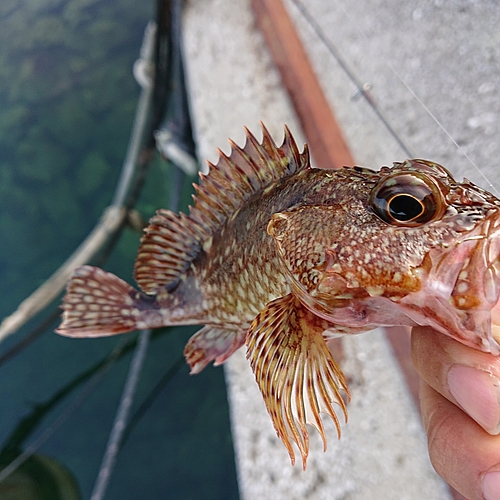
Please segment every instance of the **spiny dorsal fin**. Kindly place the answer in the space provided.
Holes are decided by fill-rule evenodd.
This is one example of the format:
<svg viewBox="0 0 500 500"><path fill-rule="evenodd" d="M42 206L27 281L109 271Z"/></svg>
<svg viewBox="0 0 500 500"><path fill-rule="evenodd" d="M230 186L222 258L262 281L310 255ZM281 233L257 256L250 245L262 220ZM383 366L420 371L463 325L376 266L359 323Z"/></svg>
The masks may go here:
<svg viewBox="0 0 500 500"><path fill-rule="evenodd" d="M208 175L200 174L201 180L199 185L195 185L196 193L194 206L190 210L189 219L201 229L208 239L220 226L226 220L252 195L264 189L273 182L310 167L307 145L301 154L289 130L285 125L285 134L283 144L278 147L265 127L261 122L263 137L261 144L246 128L246 142L243 149L230 140L232 149L229 157L219 150L219 162L215 165L209 163L210 169Z"/></svg>
<svg viewBox="0 0 500 500"><path fill-rule="evenodd" d="M233 215L250 196L264 189L273 182L310 167L309 156L307 146L301 154L289 130L285 125L285 134L283 143L280 148L274 142L265 126L261 123L263 136L261 144L246 128L246 143L242 148L230 141L232 148L229 157L220 151L220 157L216 165L211 164L208 175L200 174L200 184L195 186L194 206L190 208L190 215L178 215L166 210L160 210L151 220L141 242L135 266L135 279L143 291L150 294L157 292L162 287L173 288L177 283L203 245L223 223Z"/></svg>
<svg viewBox="0 0 500 500"><path fill-rule="evenodd" d="M333 325L311 313L294 295L290 294L270 302L254 320L247 334L247 355L277 433L288 450L293 465L295 457L291 441L295 442L301 452L304 470L308 454L309 438L306 423L313 425L320 433L326 451L326 437L320 413L325 412L333 419L340 437L340 425L332 404L338 402L347 420L347 410L340 393L341 389L349 396L344 376L331 354L321 333Z"/></svg>

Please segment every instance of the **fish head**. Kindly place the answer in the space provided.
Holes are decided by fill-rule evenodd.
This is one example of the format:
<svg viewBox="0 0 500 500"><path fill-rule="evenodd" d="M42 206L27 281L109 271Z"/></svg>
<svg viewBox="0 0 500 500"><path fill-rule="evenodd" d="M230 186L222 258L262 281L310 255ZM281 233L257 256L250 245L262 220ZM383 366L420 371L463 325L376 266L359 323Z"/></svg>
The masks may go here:
<svg viewBox="0 0 500 500"><path fill-rule="evenodd" d="M500 355L500 347L491 333L491 310L498 300L500 292L500 202L496 197L467 180L457 183L445 168L433 162L422 160L407 160L376 172L366 169L343 169L343 173L324 185L323 203L302 203L272 216L267 231L274 239L277 250L294 294L313 312L334 324L340 333L358 332L381 326L408 325L429 325L469 346Z"/></svg>

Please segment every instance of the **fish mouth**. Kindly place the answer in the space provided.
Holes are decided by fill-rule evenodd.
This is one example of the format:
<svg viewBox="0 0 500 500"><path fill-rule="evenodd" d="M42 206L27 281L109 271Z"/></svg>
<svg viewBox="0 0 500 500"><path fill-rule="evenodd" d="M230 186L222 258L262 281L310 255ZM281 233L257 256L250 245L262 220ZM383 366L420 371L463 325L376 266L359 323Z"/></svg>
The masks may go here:
<svg viewBox="0 0 500 500"><path fill-rule="evenodd" d="M472 232L459 239L444 252L438 249L430 250L426 257L425 274L422 279L422 288L418 291L407 295L399 302L407 313L417 324L430 326L471 347L497 355L500 355L500 310L494 309L499 302L500 288L500 215L496 212L493 217L488 217Z"/></svg>

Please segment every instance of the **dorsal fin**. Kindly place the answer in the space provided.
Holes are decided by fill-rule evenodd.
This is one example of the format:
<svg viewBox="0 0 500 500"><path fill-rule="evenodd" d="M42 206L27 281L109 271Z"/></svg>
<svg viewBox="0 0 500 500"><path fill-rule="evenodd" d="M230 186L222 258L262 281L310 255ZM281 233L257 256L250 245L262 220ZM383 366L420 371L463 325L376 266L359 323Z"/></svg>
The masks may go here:
<svg viewBox="0 0 500 500"><path fill-rule="evenodd" d="M182 213L178 215L168 210L160 210L150 220L140 245L134 268L134 277L139 286L145 293L152 294L157 292L161 286L172 287L177 283L179 278L187 269L191 261L199 251L199 234L192 230L188 217Z"/></svg>
<svg viewBox="0 0 500 500"><path fill-rule="evenodd" d="M196 193L194 206L190 210L189 218L198 226L208 239L220 226L226 220L253 194L264 189L273 182L310 167L308 150L306 144L301 154L289 130L285 125L285 132L283 144L279 148L275 143L266 127L261 123L263 138L261 143L246 129L246 144L241 148L231 141L231 151L229 157L219 150L219 159L216 165L209 163L210 169L208 175L200 174L201 181L199 185L195 185Z"/></svg>
<svg viewBox="0 0 500 500"><path fill-rule="evenodd" d="M277 146L265 126L261 123L263 138L261 143L246 129L246 143L242 148L230 141L232 150L228 156L219 150L219 159L216 165L209 163L210 169L208 175L200 174L200 184L194 185L196 192L189 216L182 214L178 215L166 210L160 210L151 220L142 239L135 265L135 279L145 293L155 293L162 287L170 288L174 287L202 246L224 222L234 214L248 198L278 180L310 167L307 144L301 154L289 130L285 125L284 141L281 147Z"/></svg>

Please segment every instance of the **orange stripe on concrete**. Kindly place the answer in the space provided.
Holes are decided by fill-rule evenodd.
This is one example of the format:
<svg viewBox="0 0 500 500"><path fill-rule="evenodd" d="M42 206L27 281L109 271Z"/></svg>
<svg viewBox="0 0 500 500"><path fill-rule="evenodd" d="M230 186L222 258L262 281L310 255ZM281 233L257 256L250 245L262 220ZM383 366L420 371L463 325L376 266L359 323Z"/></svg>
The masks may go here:
<svg viewBox="0 0 500 500"><path fill-rule="evenodd" d="M354 160L328 102L324 94L301 41L289 16L281 0L251 0L258 25L263 34L274 61L280 73L284 85L292 101L313 156L316 166L320 168L328 169L354 165Z"/></svg>

